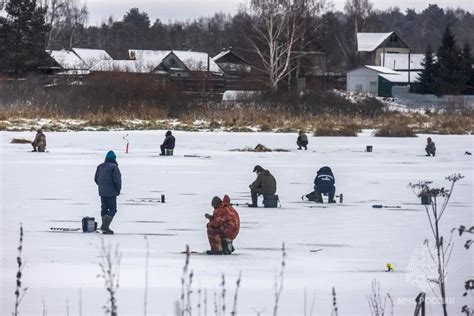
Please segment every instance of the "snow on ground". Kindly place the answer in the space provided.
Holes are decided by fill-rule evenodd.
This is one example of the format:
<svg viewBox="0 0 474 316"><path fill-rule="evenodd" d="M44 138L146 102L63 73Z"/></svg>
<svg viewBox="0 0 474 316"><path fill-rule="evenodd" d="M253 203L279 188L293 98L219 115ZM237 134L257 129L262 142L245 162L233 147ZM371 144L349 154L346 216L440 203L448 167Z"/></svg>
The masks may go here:
<svg viewBox="0 0 474 316"><path fill-rule="evenodd" d="M148 315L174 315L174 302L180 297L180 279L185 257L180 253L188 243L196 252L208 249L204 213L210 211L211 196L229 194L234 202L249 202L248 186L254 179L253 168L257 163L269 169L277 179L282 208L273 209L237 207L242 223L240 234L234 243L237 250L233 256L191 256L191 266L194 271L193 289L207 288L209 314L213 314L213 292L218 291L222 272L226 276L228 312L238 273L243 272L238 308L240 315L271 315L273 308L273 284L281 262L281 243L286 242L287 258L279 315L304 315L304 291L308 295L308 309L314 292L315 296L315 315L330 315L332 302L331 289L336 288L339 315L369 315L367 299L372 279L380 281L382 293L390 292L395 304L394 315L411 315L414 309L412 300L423 288L423 282L413 282L413 276L407 280L409 261L424 264L421 252L423 240L431 237L423 207L406 184L420 180L432 180L441 187L445 185L444 177L459 171L467 177L459 182L442 224L445 235L453 227L473 225L473 173L472 156L465 156L463 152L473 150L472 136L432 136L438 148L437 157L424 157L425 136L414 138L376 138L364 133L357 138L311 137L309 150L273 153L228 152L232 149L261 144L274 148L295 148L296 134L176 132L177 146L174 157L158 157L157 152L165 131L129 131L130 153L125 155L124 132L47 133L49 154L31 153L29 145L9 144L12 137L33 138L35 133L1 132L1 315L7 315L13 311L18 229L21 221L25 230L23 255L26 261L22 282L29 289L21 305L21 315L41 315L44 301L48 315L66 315L67 304L71 315L78 315L80 300L83 315L103 315L102 306L107 301L102 279L95 278L99 271L99 249L102 237L106 243L118 244L123 254L118 295L119 315L142 315L145 278L145 234L149 234L150 254ZM82 216L99 216L99 199L93 177L96 167L110 149L116 150L123 177L123 193L119 198L119 211L113 224L116 235L106 236L95 234L49 232L51 226L79 227ZM455 235L455 248L448 272L449 311L457 315L465 301L462 297L464 280L474 275L472 253L463 249L464 239ZM310 192L317 168L330 165L336 176L337 193L344 193L344 204L319 207L300 201L301 195ZM162 193L166 195L166 204L135 205L127 200L141 198L159 198ZM402 209L372 209L371 204L400 205ZM430 303L427 315L440 315L440 307ZM395 265L395 273L383 272L388 261ZM185 154L208 155L212 158L186 158ZM364 153L365 145L374 145L374 153ZM196 292L192 302L198 304Z"/></svg>

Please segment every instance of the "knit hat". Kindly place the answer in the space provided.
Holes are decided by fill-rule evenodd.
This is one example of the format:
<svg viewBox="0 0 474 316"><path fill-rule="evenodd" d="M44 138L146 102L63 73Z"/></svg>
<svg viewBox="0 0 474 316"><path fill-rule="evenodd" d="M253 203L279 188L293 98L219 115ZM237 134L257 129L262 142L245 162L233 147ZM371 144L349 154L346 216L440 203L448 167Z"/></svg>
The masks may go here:
<svg viewBox="0 0 474 316"><path fill-rule="evenodd" d="M258 173L264 170L260 165L256 165L253 170L253 172L257 172Z"/></svg>
<svg viewBox="0 0 474 316"><path fill-rule="evenodd" d="M173 134L172 133L171 131L167 131L165 134L165 136L169 136Z"/></svg>
<svg viewBox="0 0 474 316"><path fill-rule="evenodd" d="M212 199L211 204L214 208L217 208L222 202L222 201L218 196L214 196Z"/></svg>
<svg viewBox="0 0 474 316"><path fill-rule="evenodd" d="M110 150L112 151L109 151L106 155L106 160L114 162L116 161L116 153L115 155L114 151Z"/></svg>

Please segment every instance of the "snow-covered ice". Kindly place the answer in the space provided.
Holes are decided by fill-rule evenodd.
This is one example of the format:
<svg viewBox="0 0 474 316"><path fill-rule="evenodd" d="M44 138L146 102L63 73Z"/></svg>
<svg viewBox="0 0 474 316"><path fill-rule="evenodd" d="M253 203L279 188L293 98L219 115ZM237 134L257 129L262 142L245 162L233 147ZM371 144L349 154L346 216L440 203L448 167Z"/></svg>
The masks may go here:
<svg viewBox="0 0 474 316"><path fill-rule="evenodd" d="M436 157L424 157L425 135L415 138L376 138L366 134L356 138L311 137L308 151L268 153L232 152L228 150L261 144L274 148L295 148L296 134L176 132L177 144L174 157L159 157L157 153L165 131L122 132L47 133L49 154L30 153L30 145L9 144L12 137L33 138L35 133L1 132L1 316L13 312L18 230L21 221L25 231L23 256L26 262L22 280L29 289L21 305L21 315L41 315L44 301L48 315L66 315L67 304L71 315L78 315L80 292L82 297L82 315L103 315L106 293L101 279L97 278L101 238L107 243L118 244L123 254L118 295L118 315L143 315L146 252L144 234L149 234L150 254L148 315L174 315L174 302L180 298L180 280L185 257L180 253L188 243L196 252L208 249L204 213L211 211L211 196L229 194L234 202L249 202L248 186L254 179L253 168L257 163L269 169L277 179L282 208L273 209L237 207L242 223L241 231L235 242L236 254L231 256L192 256L190 265L194 272L193 289L207 288L209 315L213 314L213 292L218 291L222 273L226 275L227 311L231 309L236 277L242 271L242 284L238 301L240 315L271 315L273 310L273 284L281 263L281 243L286 242L287 258L279 315L304 315L304 293L306 289L309 307L313 293L315 297L315 315L330 315L332 286L336 288L339 315L370 315L367 299L373 278L380 282L382 293L390 292L395 304L394 315L413 315L414 304L410 302L424 287L408 276L409 260L419 260L423 241L431 236L424 210L407 184L421 180L432 180L439 186L445 186L444 176L459 172L467 177L458 183L441 225L446 236L453 227L473 225L473 158L463 153L473 150L473 136L432 136L439 150ZM79 227L83 216L99 216L99 199L93 178L96 167L111 148L116 151L123 178L123 191L118 200L119 210L112 227L118 234L111 236L94 234L49 232L51 226ZM456 236L454 253L448 268L449 311L456 315L467 301L462 297L464 280L474 275L472 250L463 249L465 238ZM328 164L335 172L337 192L344 194L344 204L311 208L299 198L310 191L317 168ZM166 204L135 205L127 200L141 198L158 198L166 194ZM372 209L371 204L400 205L402 209ZM428 304L427 315L440 315L440 305ZM125 142L122 138L127 132L130 143L130 154L124 154ZM395 273L384 272L386 262L395 264ZM187 154L207 155L212 158L187 158ZM365 145L374 145L374 153L364 153ZM197 293L192 297L196 315Z"/></svg>

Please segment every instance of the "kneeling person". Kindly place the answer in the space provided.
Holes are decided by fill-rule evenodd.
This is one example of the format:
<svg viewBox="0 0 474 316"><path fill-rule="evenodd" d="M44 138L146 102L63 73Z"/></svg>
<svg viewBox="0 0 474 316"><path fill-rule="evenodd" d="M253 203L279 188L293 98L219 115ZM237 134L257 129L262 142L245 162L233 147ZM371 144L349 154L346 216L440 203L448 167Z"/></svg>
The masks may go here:
<svg viewBox="0 0 474 316"><path fill-rule="evenodd" d="M323 203L322 194L329 194L329 203L337 203L334 199L335 195L335 178L332 171L330 167L326 166L319 169L316 177L314 181L314 191L306 195L306 196L310 201L314 201L318 203Z"/></svg>
<svg viewBox="0 0 474 316"><path fill-rule="evenodd" d="M226 194L222 200L216 196L213 198L211 203L214 209L213 215L205 214L205 217L210 221L207 225L207 230L208 238L211 249L206 252L207 254L216 255L230 255L234 250L232 242L238 235L240 228L240 219L238 213L230 204L230 199Z"/></svg>

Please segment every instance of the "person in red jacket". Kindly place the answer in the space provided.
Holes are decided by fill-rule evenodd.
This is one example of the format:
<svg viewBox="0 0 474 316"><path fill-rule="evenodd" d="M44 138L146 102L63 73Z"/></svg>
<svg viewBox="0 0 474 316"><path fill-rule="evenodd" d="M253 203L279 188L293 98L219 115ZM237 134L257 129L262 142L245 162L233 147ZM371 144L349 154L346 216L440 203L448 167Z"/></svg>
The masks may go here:
<svg viewBox="0 0 474 316"><path fill-rule="evenodd" d="M240 219L238 213L230 204L230 199L226 194L222 200L216 196L212 199L211 205L213 206L214 210L213 215L205 214L205 217L210 221L207 225L207 230L208 238L211 249L205 252L208 254L218 255L227 254L231 254L234 250L232 242L238 235L240 228Z"/></svg>

